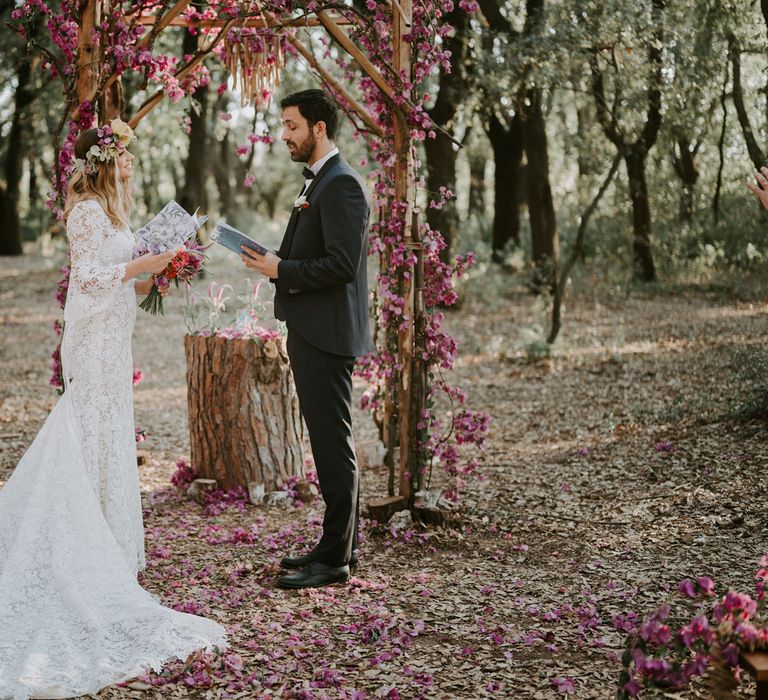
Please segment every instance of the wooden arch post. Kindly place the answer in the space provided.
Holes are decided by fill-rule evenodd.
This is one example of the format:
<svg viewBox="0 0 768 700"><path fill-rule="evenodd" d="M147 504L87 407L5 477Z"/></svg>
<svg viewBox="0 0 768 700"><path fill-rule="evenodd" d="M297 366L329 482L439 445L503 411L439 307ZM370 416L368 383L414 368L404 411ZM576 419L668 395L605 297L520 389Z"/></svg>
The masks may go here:
<svg viewBox="0 0 768 700"><path fill-rule="evenodd" d="M99 0L86 0L81 4L82 8L78 30L76 93L78 105L84 101L91 99L97 90L98 80L99 48L93 42L94 28L99 25L101 4Z"/></svg>
<svg viewBox="0 0 768 700"><path fill-rule="evenodd" d="M421 468L415 425L421 420L420 414L412 415L413 393L419 387L414 382L414 320L415 298L414 274L401 277L401 295L405 302L403 312L408 324L398 332L398 358L402 367L397 388L399 427L399 494L407 500L410 506L413 499L412 486L415 477L419 479ZM415 206L415 184L412 142L406 116L401 109L396 109L394 126L395 168L394 177L396 202L399 206L404 228L404 240L408 248L413 248L414 236L412 216ZM404 38L411 29L412 15L412 0L392 1L393 43L393 67L397 75L411 75L411 45ZM411 95L407 92L403 97L410 103Z"/></svg>

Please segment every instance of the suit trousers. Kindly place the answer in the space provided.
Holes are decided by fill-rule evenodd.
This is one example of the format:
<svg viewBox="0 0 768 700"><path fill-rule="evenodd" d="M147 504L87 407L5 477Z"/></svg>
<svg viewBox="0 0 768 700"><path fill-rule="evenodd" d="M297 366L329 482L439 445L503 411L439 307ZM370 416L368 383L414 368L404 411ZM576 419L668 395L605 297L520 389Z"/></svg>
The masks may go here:
<svg viewBox="0 0 768 700"><path fill-rule="evenodd" d="M312 553L313 559L329 566L341 566L349 562L352 551L357 548L359 517L359 474L353 437L351 415L353 357L335 355L316 348L289 327L287 349L302 413L308 432L321 492L325 505L322 536Z"/></svg>

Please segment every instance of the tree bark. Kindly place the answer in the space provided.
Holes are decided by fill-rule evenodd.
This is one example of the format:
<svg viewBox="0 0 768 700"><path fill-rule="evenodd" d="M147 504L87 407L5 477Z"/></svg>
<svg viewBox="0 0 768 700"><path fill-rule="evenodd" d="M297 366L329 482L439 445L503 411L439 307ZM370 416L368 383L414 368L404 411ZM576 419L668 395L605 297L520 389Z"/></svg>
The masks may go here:
<svg viewBox="0 0 768 700"><path fill-rule="evenodd" d="M494 180L494 214L492 230L492 260L500 264L504 259L504 251L511 241L515 247L520 246L520 205L523 198L522 171L523 138L522 123L519 114L515 114L509 127L505 126L495 113L491 113L486 130L493 150L495 167Z"/></svg>
<svg viewBox="0 0 768 700"><path fill-rule="evenodd" d="M722 185L722 178L725 160L725 141L727 130L727 92L730 70L730 66L726 62L725 76L720 98L720 104L722 112L722 121L720 135L718 141L718 167L715 191L712 204L713 216L715 223L719 223L720 217L720 200Z"/></svg>
<svg viewBox="0 0 768 700"><path fill-rule="evenodd" d="M19 64L17 74L17 84L14 100L14 111L8 137L8 144L4 166L5 187L0 190L0 255L22 255L21 230L19 212L20 188L23 166L24 153L23 134L28 108L34 99L32 88L33 60L26 52Z"/></svg>
<svg viewBox="0 0 768 700"><path fill-rule="evenodd" d="M687 137L682 136L677 139L678 152L673 151L672 159L674 169L682 184L682 189L680 198L679 219L684 222L693 220L695 188L699 177L699 172L696 162L697 147L692 145Z"/></svg>
<svg viewBox="0 0 768 700"><path fill-rule="evenodd" d="M732 88L733 101L749 154L755 168L760 168L765 164L766 154L760 146L754 134L749 116L744 103L741 76L741 50L735 35L729 34L729 50L733 73Z"/></svg>
<svg viewBox="0 0 768 700"><path fill-rule="evenodd" d="M587 227L590 219L613 179L621 163L621 155L617 152L610 168L600 188L580 218L576 237L570 255L566 260L560 273L557 278L555 291L552 302L551 328L547 339L547 344L553 344L557 338L561 327L563 302L570 274L578 259L583 257L583 250Z"/></svg>
<svg viewBox="0 0 768 700"><path fill-rule="evenodd" d="M634 268L637 278L643 281L652 281L656 279L655 267L650 243L651 223L650 207L645 172L645 164L648 154L656 141L662 122L661 103L663 28L663 13L667 0L649 0L655 28L653 42L648 45L648 63L654 70L648 79L646 120L641 133L633 143L628 142L619 124L616 109L619 102L618 93L610 108L606 99L603 75L596 53L590 60L592 79L592 89L595 99L597 117L606 136L624 155L630 186L630 198L633 206L634 254Z"/></svg>
<svg viewBox="0 0 768 700"><path fill-rule="evenodd" d="M463 75L463 68L467 58L467 53L469 18L467 13L462 10L456 10L446 15L446 22L454 27L454 34L447 38L445 48L451 52L450 62L452 70L440 72L438 92L434 106L429 110L429 116L439 127L450 128L458 110L464 100L466 93L466 85ZM452 140L443 131L437 131L434 139L426 139L424 143L427 165L427 191L430 199L439 200L441 187L456 193L456 154ZM426 218L430 228L441 233L446 245L440 255L446 263L451 257L451 250L459 230L459 220L455 197L452 197L439 210L428 206Z"/></svg>
<svg viewBox="0 0 768 700"><path fill-rule="evenodd" d="M201 477L215 479L220 487L227 490L241 486L250 492L262 484L265 492L280 490L289 477L296 476L303 478L303 453L300 408L286 354L281 343L274 340L237 340L187 335L185 341L191 456L191 462Z"/></svg>
<svg viewBox="0 0 768 700"><path fill-rule="evenodd" d="M487 160L485 150L480 148L470 148L468 151L468 158L470 177L467 214L469 218L473 217L480 218L484 217L486 206L486 190L485 171Z"/></svg>
<svg viewBox="0 0 768 700"><path fill-rule="evenodd" d="M527 104L523 117L523 135L527 164L527 198L532 241L532 257L535 269L533 283L534 290L538 291L545 286L553 291L559 253L559 238L549 176L548 148L545 121L542 105L542 92L540 88L532 88L527 91Z"/></svg>
<svg viewBox="0 0 768 700"><path fill-rule="evenodd" d="M645 166L647 151L643 148L634 147L625 155L625 163L627 171L632 209L632 215L634 235L633 245L635 266L635 276L642 281L654 281L656 277L655 266L650 243L651 227L651 217L648 191L645 173Z"/></svg>
<svg viewBox="0 0 768 700"><path fill-rule="evenodd" d="M427 139L424 143L427 165L427 175L426 184L429 200L439 201L441 197L440 192L441 187L456 193L456 154L453 148L453 143L444 133L438 132L436 139ZM426 218L430 228L439 232L445 243L445 247L440 254L441 259L446 262L451 258L451 250L458 234L459 226L459 219L455 196L444 202L440 209L428 206Z"/></svg>
<svg viewBox="0 0 768 700"><path fill-rule="evenodd" d="M212 165L212 172L219 196L219 206L220 214L225 218L231 218L234 208L233 167L231 161L230 130L226 129L222 139L216 145L219 152L219 156ZM218 114L224 110L227 101L226 92L217 97L208 115L208 119L215 120ZM215 146L212 136L211 147Z"/></svg>
<svg viewBox="0 0 768 700"><path fill-rule="evenodd" d="M207 174L209 170L209 155L207 151L208 140L207 131L207 119L209 86L205 85L196 89L192 96L199 106L199 111L191 108L190 113L191 122L190 126L188 154L185 165L185 176L184 185L179 198L179 204L190 213L194 212L198 207L206 212L208 208L206 185ZM186 29L183 44L183 51L185 55L193 54L197 50L198 34Z"/></svg>

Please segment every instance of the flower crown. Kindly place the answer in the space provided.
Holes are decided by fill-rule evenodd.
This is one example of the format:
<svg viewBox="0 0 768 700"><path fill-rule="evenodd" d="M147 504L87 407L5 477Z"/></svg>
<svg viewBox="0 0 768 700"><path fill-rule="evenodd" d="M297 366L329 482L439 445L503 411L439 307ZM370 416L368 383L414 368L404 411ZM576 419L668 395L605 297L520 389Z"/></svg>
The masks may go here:
<svg viewBox="0 0 768 700"><path fill-rule="evenodd" d="M89 149L84 159L79 158L74 160L74 171L89 174L95 173L98 163L108 162L123 153L130 143L136 139L134 132L128 124L119 119L113 119L109 125L100 126L97 130L98 142Z"/></svg>

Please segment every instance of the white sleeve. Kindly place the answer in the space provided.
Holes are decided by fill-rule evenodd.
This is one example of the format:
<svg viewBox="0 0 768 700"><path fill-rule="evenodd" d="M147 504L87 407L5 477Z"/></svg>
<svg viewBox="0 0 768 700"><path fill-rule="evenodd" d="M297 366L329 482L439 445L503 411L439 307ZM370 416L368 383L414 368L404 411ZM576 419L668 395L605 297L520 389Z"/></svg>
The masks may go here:
<svg viewBox="0 0 768 700"><path fill-rule="evenodd" d="M127 286L133 286L133 278L127 284L122 281L126 273L127 262L110 264L105 258L104 246L110 236L115 236L115 229L98 202L91 200L78 203L72 210L67 220L67 232L70 248L71 268L67 302L64 314L65 321L71 321L86 317L102 311L109 307L121 291Z"/></svg>

